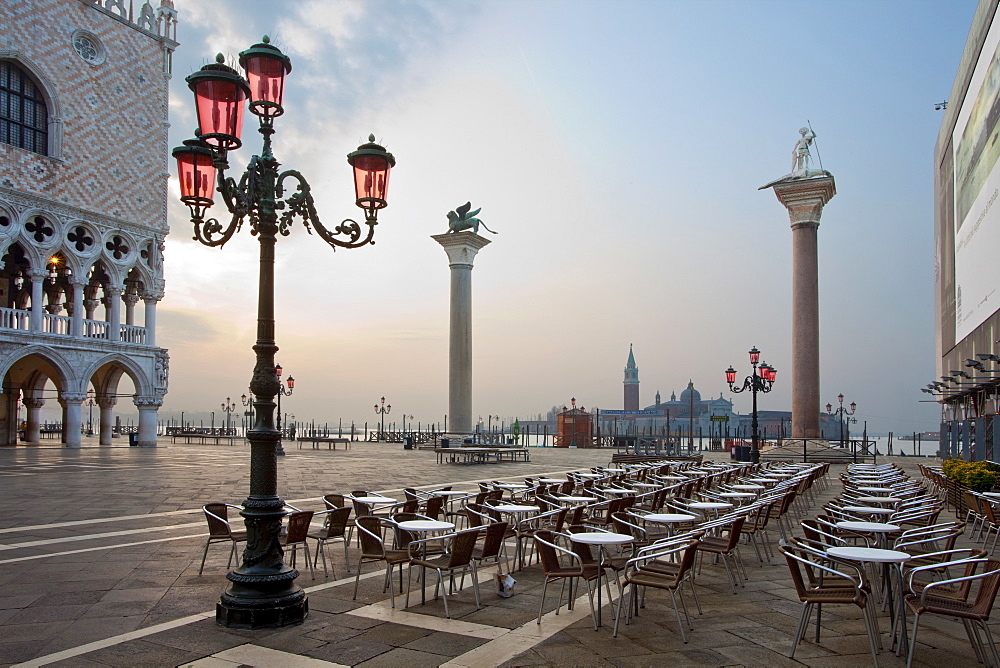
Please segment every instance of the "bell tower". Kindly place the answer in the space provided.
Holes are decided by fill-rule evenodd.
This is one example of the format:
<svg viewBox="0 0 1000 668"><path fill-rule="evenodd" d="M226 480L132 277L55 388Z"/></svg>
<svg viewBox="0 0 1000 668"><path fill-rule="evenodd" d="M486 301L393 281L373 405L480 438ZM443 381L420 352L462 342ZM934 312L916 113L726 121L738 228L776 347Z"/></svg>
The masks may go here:
<svg viewBox="0 0 1000 668"><path fill-rule="evenodd" d="M632 348L631 343L627 364L624 370L624 410L629 411L635 411L639 410L639 384L638 369L636 365Z"/></svg>

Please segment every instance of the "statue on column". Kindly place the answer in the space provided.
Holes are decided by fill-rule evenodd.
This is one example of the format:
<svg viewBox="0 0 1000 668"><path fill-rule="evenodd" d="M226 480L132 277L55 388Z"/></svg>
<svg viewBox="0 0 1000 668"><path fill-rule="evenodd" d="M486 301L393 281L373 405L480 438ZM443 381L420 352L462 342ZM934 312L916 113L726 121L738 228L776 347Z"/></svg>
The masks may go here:
<svg viewBox="0 0 1000 668"><path fill-rule="evenodd" d="M815 132L809 127L804 127L799 129L800 137L793 148L792 157L792 166L791 173L808 172L811 159L810 147L816 136Z"/></svg>
<svg viewBox="0 0 1000 668"><path fill-rule="evenodd" d="M475 217L481 210L481 207L471 212L471 201L456 208L456 210L448 212L447 216L449 223L448 233L454 233L465 230L471 229L473 233L478 234L478 230L480 226L490 233L497 234L497 232L491 230L479 219Z"/></svg>

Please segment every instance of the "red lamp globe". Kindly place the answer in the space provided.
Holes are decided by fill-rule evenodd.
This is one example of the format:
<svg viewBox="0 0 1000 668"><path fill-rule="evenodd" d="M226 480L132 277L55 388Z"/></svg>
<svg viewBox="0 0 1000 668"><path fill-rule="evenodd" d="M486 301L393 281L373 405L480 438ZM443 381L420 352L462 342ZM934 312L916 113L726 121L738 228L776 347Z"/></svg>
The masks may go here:
<svg viewBox="0 0 1000 668"><path fill-rule="evenodd" d="M276 364L275 367L275 376L280 377L282 373L282 368L280 364Z"/></svg>
<svg viewBox="0 0 1000 668"><path fill-rule="evenodd" d="M240 64L246 71L249 84L249 110L260 118L273 118L283 114L282 102L285 76L291 71L290 59L276 47L270 44L269 37L264 35L261 42L240 53L239 60Z"/></svg>
<svg viewBox="0 0 1000 668"><path fill-rule="evenodd" d="M759 362L760 358L760 351L754 346L749 352L750 360L751 364L755 365Z"/></svg>
<svg viewBox="0 0 1000 668"><path fill-rule="evenodd" d="M731 385L735 382L736 378L737 371L730 366L725 372L727 383Z"/></svg>
<svg viewBox="0 0 1000 668"><path fill-rule="evenodd" d="M177 162L177 168L181 193L181 201L190 207L193 217L200 218L206 209L214 204L212 196L214 189L216 177L216 170L211 149L200 139L185 140L184 146L173 149L172 154Z"/></svg>
<svg viewBox="0 0 1000 668"><path fill-rule="evenodd" d="M295 381L294 377L290 376L289 375L287 383L289 390L290 390L294 389Z"/></svg>
<svg viewBox="0 0 1000 668"><path fill-rule="evenodd" d="M189 87L195 95L199 125L202 131L200 138L211 147L226 150L238 149L242 144L240 139L244 109L244 101L250 96L250 90L245 80L233 69L224 64L224 57L218 53L215 63L203 66L200 70L186 77Z"/></svg>
<svg viewBox="0 0 1000 668"><path fill-rule="evenodd" d="M374 135L369 135L369 142L347 156L349 164L353 167L354 172L357 206L365 210L369 218L376 218L378 210L387 206L386 196L390 170L395 164L395 158L381 146L376 143Z"/></svg>

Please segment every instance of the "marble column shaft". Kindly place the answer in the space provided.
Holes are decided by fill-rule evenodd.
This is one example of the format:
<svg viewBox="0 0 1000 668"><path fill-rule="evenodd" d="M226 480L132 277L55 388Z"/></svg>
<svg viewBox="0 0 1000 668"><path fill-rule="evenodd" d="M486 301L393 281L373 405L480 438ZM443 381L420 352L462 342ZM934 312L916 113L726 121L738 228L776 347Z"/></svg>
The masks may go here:
<svg viewBox="0 0 1000 668"><path fill-rule="evenodd" d="M488 245L491 241L471 232L459 232L431 236L445 249L451 269L449 351L449 401L450 433L467 434L472 432L472 274L474 259L479 250Z"/></svg>

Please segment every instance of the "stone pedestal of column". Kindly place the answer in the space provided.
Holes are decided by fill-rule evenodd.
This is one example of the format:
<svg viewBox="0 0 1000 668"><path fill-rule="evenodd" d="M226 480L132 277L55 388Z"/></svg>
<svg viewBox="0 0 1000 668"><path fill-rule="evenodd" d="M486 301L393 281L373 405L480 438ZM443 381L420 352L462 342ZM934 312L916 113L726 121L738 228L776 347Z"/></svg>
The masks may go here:
<svg viewBox="0 0 1000 668"><path fill-rule="evenodd" d="M803 175L791 175L763 187L773 189L778 199L788 211L793 235L792 252L792 356L791 383L792 405L792 438L817 439L822 437L819 424L820 406L819 317L817 231L824 206L836 193L834 178L828 171L808 171Z"/></svg>
<svg viewBox="0 0 1000 668"><path fill-rule="evenodd" d="M449 410L450 434L465 435L472 433L472 272L474 259L479 250L489 244L489 240L471 232L458 232L431 236L445 249L451 270L450 299L449 373Z"/></svg>

